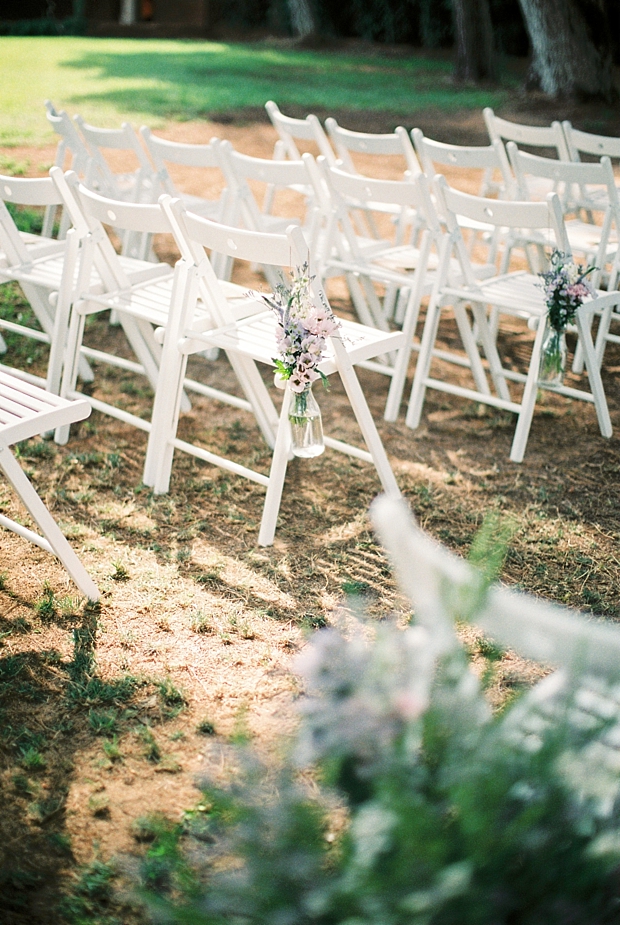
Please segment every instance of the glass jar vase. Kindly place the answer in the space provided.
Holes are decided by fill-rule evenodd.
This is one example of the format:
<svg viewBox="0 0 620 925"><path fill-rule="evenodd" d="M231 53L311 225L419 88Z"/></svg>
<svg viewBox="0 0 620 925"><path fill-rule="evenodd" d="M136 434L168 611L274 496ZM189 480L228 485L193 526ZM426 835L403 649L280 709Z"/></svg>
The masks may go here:
<svg viewBox="0 0 620 925"><path fill-rule="evenodd" d="M553 387L561 387L563 383L567 360L567 351L565 329L556 329L546 321L540 360L538 380L540 384Z"/></svg>
<svg viewBox="0 0 620 925"><path fill-rule="evenodd" d="M288 415L291 430L292 452L295 456L303 458L311 458L322 454L325 448L320 408L313 394L311 385L302 392L291 392L291 400Z"/></svg>

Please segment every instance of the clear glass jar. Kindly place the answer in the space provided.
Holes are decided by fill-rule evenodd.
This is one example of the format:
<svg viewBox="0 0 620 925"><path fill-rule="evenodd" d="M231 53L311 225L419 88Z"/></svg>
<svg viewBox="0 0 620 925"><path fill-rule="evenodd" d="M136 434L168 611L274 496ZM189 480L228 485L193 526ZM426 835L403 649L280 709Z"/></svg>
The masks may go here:
<svg viewBox="0 0 620 925"><path fill-rule="evenodd" d="M322 422L320 409L312 391L312 387L308 387L301 393L291 392L291 402L288 415L291 431L292 445L291 449L295 456L303 458L311 458L322 454L325 448L323 434Z"/></svg>
<svg viewBox="0 0 620 925"><path fill-rule="evenodd" d="M538 380L540 384L555 387L562 386L567 362L567 349L564 329L559 330L553 327L546 321L540 361Z"/></svg>

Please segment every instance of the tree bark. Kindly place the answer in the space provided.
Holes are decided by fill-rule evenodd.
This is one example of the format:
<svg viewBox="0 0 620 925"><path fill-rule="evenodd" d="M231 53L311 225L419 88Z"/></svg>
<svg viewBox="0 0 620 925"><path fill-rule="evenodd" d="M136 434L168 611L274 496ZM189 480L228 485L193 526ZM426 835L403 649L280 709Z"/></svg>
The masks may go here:
<svg viewBox="0 0 620 925"><path fill-rule="evenodd" d="M289 9L292 27L295 33L302 38L304 38L315 33L316 29L313 13L309 0L288 0Z"/></svg>
<svg viewBox="0 0 620 925"><path fill-rule="evenodd" d="M613 75L609 32L600 26L606 20L604 4L599 0L588 3L583 0L519 0L530 39L533 54L531 76L545 94L553 97L592 98L599 97L611 102L617 95ZM588 5L593 8L598 20L598 27L594 36L589 27Z"/></svg>
<svg viewBox="0 0 620 925"><path fill-rule="evenodd" d="M494 79L496 75L496 60L494 40L489 4L489 0L453 0L453 5L457 56L455 78L460 81L470 81L477 82L484 79Z"/></svg>

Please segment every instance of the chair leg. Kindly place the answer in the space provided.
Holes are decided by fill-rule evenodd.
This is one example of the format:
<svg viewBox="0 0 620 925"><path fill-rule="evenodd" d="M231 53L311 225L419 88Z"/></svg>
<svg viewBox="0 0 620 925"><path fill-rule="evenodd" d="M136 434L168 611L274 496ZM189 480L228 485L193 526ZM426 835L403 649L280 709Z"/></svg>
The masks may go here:
<svg viewBox="0 0 620 925"><path fill-rule="evenodd" d="M477 322L478 336L488 362L492 380L498 396L507 401L511 400L503 369L496 345L496 339L491 333L486 312L482 306L478 303L471 306Z"/></svg>
<svg viewBox="0 0 620 925"><path fill-rule="evenodd" d="M162 381L167 386L156 390L146 454L143 476L144 484L154 489L155 494L163 494L168 492L169 488L174 451L173 441L176 435L181 408L184 380L188 357L177 351L173 363L162 367Z"/></svg>
<svg viewBox="0 0 620 925"><path fill-rule="evenodd" d="M602 435L607 438L611 437L613 431L602 381L592 339L590 325L591 319L585 318L578 312L576 318L580 341L583 345L584 359L590 385L590 389L593 396L600 430Z"/></svg>
<svg viewBox="0 0 620 925"><path fill-rule="evenodd" d="M7 446L0 446L0 467L13 487L33 519L37 523L49 545L79 589L89 600L98 601L99 591L41 499Z"/></svg>
<svg viewBox="0 0 620 925"><path fill-rule="evenodd" d="M75 390L77 378L79 360L85 322L85 315L75 309L79 303L75 303L72 310L67 338L64 367L60 393L62 397L66 397ZM66 424L56 428L54 437L56 444L65 445L69 439L70 425Z"/></svg>
<svg viewBox="0 0 620 925"><path fill-rule="evenodd" d="M427 266L430 251L431 241L428 231L424 231L420 245L420 268L415 275L415 284L408 292L407 304L404 314L402 328L405 338L405 345L398 353L390 386L384 414L384 420L392 422L397 420L402 400L413 342L419 316L419 310L424 288L424 275L422 268Z"/></svg>
<svg viewBox="0 0 620 925"><path fill-rule="evenodd" d="M432 354L437 335L441 312L441 307L431 299L427 313L417 362L405 422L409 428L416 429L419 425L426 392L426 384L432 359Z"/></svg>
<svg viewBox="0 0 620 925"><path fill-rule="evenodd" d="M54 317L54 326L51 341L46 388L54 394L59 394L61 384L62 370L66 345L71 306L71 291L75 269L77 264L80 242L74 229L70 229L67 235L67 243L65 255L65 262L68 272L63 273L63 281L57 296ZM91 380L93 374L88 366Z"/></svg>
<svg viewBox="0 0 620 925"><path fill-rule="evenodd" d="M602 312L599 324L595 346L595 352L598 366L601 370L603 361L607 339L612 319L614 318L614 309L616 306L609 305Z"/></svg>
<svg viewBox="0 0 620 925"><path fill-rule="evenodd" d="M455 319L463 346L469 360L471 370L477 390L483 395L491 395L487 379L476 342L476 337L471 327L463 302L455 302L453 308ZM486 324L486 319L482 319L483 331ZM477 306L474 306L474 316L476 317L475 310ZM480 335L480 323L478 326Z"/></svg>
<svg viewBox="0 0 620 925"><path fill-rule="evenodd" d="M269 546L273 544L288 461L290 441L290 429L288 418L291 396L288 388L283 391L283 399L278 428L269 477L269 481L264 505L258 541L260 546Z"/></svg>
<svg viewBox="0 0 620 925"><path fill-rule="evenodd" d="M352 408L376 469L383 488L386 494L396 497L400 497L400 490L397 483L382 442L369 409L362 389L351 361L344 347L337 339L333 337L332 341L339 373Z"/></svg>
<svg viewBox="0 0 620 925"><path fill-rule="evenodd" d="M527 377L521 401L521 409L518 415L518 420L513 439L510 456L511 461L519 463L523 460L534 411L538 386L538 372L545 325L539 324L535 338L529 365Z"/></svg>
<svg viewBox="0 0 620 925"><path fill-rule="evenodd" d="M384 414L384 419L389 422L395 422L398 418L404 390L412 348L413 338L419 314L420 297L417 288L410 290L403 328L405 336L405 344L397 354L389 389Z"/></svg>

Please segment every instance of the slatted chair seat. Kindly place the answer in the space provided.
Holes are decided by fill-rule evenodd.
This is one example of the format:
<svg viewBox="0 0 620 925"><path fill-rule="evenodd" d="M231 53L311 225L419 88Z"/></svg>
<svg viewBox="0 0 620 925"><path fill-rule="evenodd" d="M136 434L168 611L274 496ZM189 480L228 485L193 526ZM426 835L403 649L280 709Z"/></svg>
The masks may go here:
<svg viewBox="0 0 620 925"><path fill-rule="evenodd" d="M81 592L91 600L99 600L98 590L15 458L10 448L13 444L52 430L56 427L85 419L91 413L91 405L84 399L69 401L36 386L4 370L0 370L0 468L14 489L43 535L39 535L5 515L0 515L0 525L58 557Z"/></svg>
<svg viewBox="0 0 620 925"><path fill-rule="evenodd" d="M261 313L240 319L228 327L214 328L202 327L196 330L208 343L223 349L242 353L259 362L274 366L273 358L277 324L274 313L270 311L262 311ZM389 333L344 319L340 319L340 334L352 363L358 364L377 356L377 346L386 351L399 350L405 346L405 335L399 331ZM325 358L319 368L327 376L338 370L332 345L328 345ZM248 304L246 300L243 310L247 312ZM241 299L237 310L242 310Z"/></svg>

